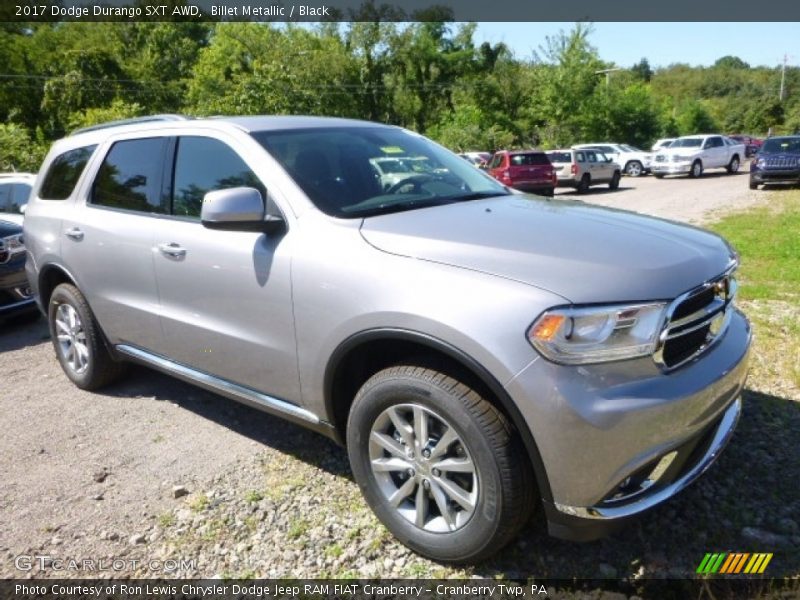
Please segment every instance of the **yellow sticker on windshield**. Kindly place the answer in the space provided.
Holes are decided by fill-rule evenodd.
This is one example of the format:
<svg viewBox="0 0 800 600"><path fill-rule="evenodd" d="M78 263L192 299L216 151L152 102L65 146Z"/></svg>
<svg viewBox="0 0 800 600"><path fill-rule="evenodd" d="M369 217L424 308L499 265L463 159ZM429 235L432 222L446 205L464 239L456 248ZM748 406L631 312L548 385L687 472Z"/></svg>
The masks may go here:
<svg viewBox="0 0 800 600"><path fill-rule="evenodd" d="M405 151L401 148L397 146L386 146L380 148L384 153L389 154L403 154Z"/></svg>

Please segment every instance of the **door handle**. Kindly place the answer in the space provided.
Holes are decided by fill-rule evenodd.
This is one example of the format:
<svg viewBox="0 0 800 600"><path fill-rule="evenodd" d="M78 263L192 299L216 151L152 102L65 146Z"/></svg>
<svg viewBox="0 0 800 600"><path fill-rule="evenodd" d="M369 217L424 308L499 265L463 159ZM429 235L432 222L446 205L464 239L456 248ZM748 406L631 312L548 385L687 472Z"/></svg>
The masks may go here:
<svg viewBox="0 0 800 600"><path fill-rule="evenodd" d="M158 248L161 253L168 256L176 258L186 256L186 249L176 243L172 242L170 243L164 243L158 244Z"/></svg>
<svg viewBox="0 0 800 600"><path fill-rule="evenodd" d="M84 234L78 227L74 227L69 229L64 232L65 236L66 236L73 240L78 241L83 240Z"/></svg>

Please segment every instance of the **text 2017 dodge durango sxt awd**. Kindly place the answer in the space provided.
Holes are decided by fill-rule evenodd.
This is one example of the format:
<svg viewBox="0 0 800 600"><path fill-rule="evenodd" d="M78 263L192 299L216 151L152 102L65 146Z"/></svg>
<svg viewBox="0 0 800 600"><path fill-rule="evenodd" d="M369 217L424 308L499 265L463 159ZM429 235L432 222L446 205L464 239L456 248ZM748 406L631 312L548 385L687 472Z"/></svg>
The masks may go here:
<svg viewBox="0 0 800 600"><path fill-rule="evenodd" d="M28 205L24 224L30 283L49 321L56 354L67 376L82 389L95 389L119 377L127 361L141 363L322 432L346 444L354 476L371 508L398 539L420 553L442 561L480 561L509 541L539 506L553 535L583 540L676 494L706 470L729 439L739 416L751 336L748 322L735 306L737 255L723 239L707 231L619 211L516 194L426 138L401 128L350 120L301 117L249 117L198 119L162 116L82 130L56 143L45 160ZM372 165L389 156L404 165L405 175L387 185Z"/></svg>

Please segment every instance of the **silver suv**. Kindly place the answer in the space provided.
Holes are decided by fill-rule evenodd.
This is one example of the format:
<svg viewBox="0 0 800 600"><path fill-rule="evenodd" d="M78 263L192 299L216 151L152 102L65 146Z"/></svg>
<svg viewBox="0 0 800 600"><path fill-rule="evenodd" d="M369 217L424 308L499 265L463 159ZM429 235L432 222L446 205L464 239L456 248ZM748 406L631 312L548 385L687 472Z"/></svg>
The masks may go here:
<svg viewBox="0 0 800 600"><path fill-rule="evenodd" d="M244 117L195 120L166 117L81 131L56 143L45 160L26 211L27 273L41 308L48 315L55 352L67 376L82 389L96 389L117 379L127 361L140 363L316 430L346 445L355 479L371 508L394 535L417 552L441 561L474 562L491 555L515 535L535 511L544 516L553 535L586 540L676 494L707 469L731 435L740 413L751 336L747 319L734 307L736 253L713 233L619 211L516 194L454 154L419 135L397 127L349 120L301 117ZM409 156L431 167L385 187L374 167L376 158Z"/></svg>

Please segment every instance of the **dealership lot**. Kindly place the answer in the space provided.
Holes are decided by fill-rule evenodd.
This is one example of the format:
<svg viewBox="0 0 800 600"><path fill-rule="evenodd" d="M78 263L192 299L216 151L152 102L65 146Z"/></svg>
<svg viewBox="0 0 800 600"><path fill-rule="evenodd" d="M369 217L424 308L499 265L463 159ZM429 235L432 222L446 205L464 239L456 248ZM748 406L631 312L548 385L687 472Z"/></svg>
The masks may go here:
<svg viewBox="0 0 800 600"><path fill-rule="evenodd" d="M459 574L413 555L392 539L370 514L352 481L344 452L319 436L153 372L136 368L125 381L93 395L69 384L54 357L43 320L7 326L0 333L0 372L5 373L1 409L8 433L0 438L0 452L6 459L0 466L0 572L5 577L25 575L17 569L19 555L101 560L123 557L131 570L172 557L196 562L180 575L252 574L278 576ZM598 575L685 574L703 557L685 549L690 531L699 545L735 547L757 544L760 551L798 543L797 497L785 483L800 477L800 465L792 455L779 472L771 469L770 444L787 447L800 422L800 409L790 412L791 422L773 425L771 407L783 398L748 392L744 419L731 447L712 473L689 491L612 539L580 547L552 540L533 528L489 564L475 569L476 574ZM744 175L709 174L698 180L680 179L624 178L619 191L592 190L580 200L695 223L706 222L722 212L769 201L769 192L749 192ZM713 520L718 503L735 503L743 488L754 490L736 515ZM762 496L771 494L782 507L778 514L761 513ZM787 558L777 555L772 569L791 568ZM756 472L739 466L756 458L762 459ZM66 570L56 574L75 576L87 573ZM559 190L554 202L572 195ZM762 530L776 532L772 540ZM714 528L697 528L715 521Z"/></svg>

